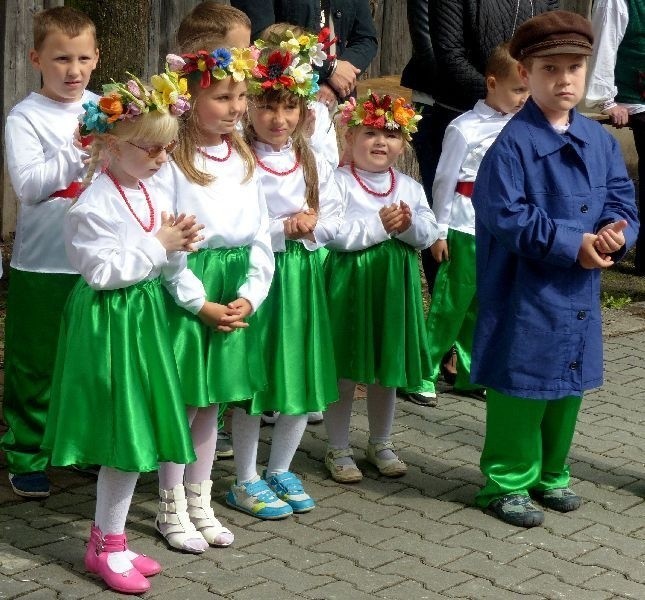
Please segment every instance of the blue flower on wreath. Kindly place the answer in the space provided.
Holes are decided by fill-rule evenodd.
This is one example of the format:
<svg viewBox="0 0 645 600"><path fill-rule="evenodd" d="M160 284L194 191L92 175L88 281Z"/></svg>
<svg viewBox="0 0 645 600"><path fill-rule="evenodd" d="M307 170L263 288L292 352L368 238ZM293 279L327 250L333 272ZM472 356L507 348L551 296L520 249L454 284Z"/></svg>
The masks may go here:
<svg viewBox="0 0 645 600"><path fill-rule="evenodd" d="M218 48L212 52L212 56L215 61L218 68L225 69L230 65L232 58L231 52L226 48Z"/></svg>
<svg viewBox="0 0 645 600"><path fill-rule="evenodd" d="M105 133L111 125L108 121L108 116L100 110L99 106L95 102L91 101L82 105L86 112L82 116L82 121L84 133L88 133L92 131L95 131L99 133Z"/></svg>

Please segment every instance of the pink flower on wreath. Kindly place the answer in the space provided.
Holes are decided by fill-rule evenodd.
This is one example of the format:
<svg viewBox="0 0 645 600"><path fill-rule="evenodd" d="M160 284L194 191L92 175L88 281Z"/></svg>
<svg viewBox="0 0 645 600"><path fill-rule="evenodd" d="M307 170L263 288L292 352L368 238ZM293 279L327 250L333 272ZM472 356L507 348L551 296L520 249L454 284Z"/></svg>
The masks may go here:
<svg viewBox="0 0 645 600"><path fill-rule="evenodd" d="M356 99L353 97L351 97L343 104L340 119L341 125L347 125L351 121L354 112L356 108Z"/></svg>

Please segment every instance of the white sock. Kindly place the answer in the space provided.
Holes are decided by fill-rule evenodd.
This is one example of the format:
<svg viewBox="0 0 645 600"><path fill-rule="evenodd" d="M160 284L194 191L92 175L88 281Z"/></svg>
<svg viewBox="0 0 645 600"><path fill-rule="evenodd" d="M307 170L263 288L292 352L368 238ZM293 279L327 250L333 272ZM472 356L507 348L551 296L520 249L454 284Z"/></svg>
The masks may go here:
<svg viewBox="0 0 645 600"><path fill-rule="evenodd" d="M232 441L234 452L234 461L236 469L237 481L237 485L258 480L257 469L257 455L261 420L260 416L248 415L243 409L236 407L233 412L232 425Z"/></svg>
<svg viewBox="0 0 645 600"><path fill-rule="evenodd" d="M193 463L186 465L185 472L185 482L190 483L200 483L205 480L210 480L215 456L217 440L217 426L219 405L212 405L208 407L198 408L191 425L192 438L197 460ZM187 488L187 495L192 494Z"/></svg>
<svg viewBox="0 0 645 600"><path fill-rule="evenodd" d="M276 421L273 432L269 460L267 468L267 477L271 475L284 473L289 470L290 465L297 450L307 425L307 414L299 415L288 415L281 413Z"/></svg>
<svg viewBox="0 0 645 600"><path fill-rule="evenodd" d="M95 517L95 524L101 531L103 535L119 535L124 533L127 516L139 475L139 473L126 472L108 467L102 466L99 471L97 482L97 497ZM108 563L113 572L122 573L134 567L131 562L138 555L130 550L125 551L110 553L108 557Z"/></svg>
<svg viewBox="0 0 645 600"><path fill-rule="evenodd" d="M186 465L172 462L160 462L158 470L159 487L160 489L171 490L177 485L184 483L184 477ZM196 407L188 406L186 409L188 422L191 427L198 410Z"/></svg>
<svg viewBox="0 0 645 600"><path fill-rule="evenodd" d="M349 431L355 386L353 381L345 379L338 380L339 400L329 405L326 412L324 421L327 433L329 446L333 449L344 449L349 447ZM351 457L342 457L335 460L338 465L352 465L353 461Z"/></svg>
<svg viewBox="0 0 645 600"><path fill-rule="evenodd" d="M396 388L388 387L384 387L378 384L371 384L367 386L367 407L370 436L369 440L370 444L386 443L390 440L392 427L394 418L396 398ZM378 458L385 459L397 458L395 453L389 449L384 449L376 453Z"/></svg>

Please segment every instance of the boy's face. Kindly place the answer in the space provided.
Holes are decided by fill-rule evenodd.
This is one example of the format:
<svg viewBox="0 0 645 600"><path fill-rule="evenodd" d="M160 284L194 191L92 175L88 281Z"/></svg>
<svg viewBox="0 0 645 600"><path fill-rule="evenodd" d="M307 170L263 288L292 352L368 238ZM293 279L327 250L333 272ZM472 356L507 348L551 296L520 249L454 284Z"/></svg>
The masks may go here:
<svg viewBox="0 0 645 600"><path fill-rule="evenodd" d="M569 111L579 103L584 93L587 64L585 56L570 54L560 54L551 56L535 57L530 67L520 66L520 75L528 87L533 99L543 112L550 124L561 125L568 123Z"/></svg>
<svg viewBox="0 0 645 600"><path fill-rule="evenodd" d="M227 33L223 45L227 47L242 48L250 46L251 42L250 38L251 34L250 29L242 25L234 25Z"/></svg>
<svg viewBox="0 0 645 600"><path fill-rule="evenodd" d="M519 71L515 70L507 76L501 79L493 76L487 78L488 91L486 101L487 104L502 114L515 113L522 108L528 97L528 88L520 77Z"/></svg>
<svg viewBox="0 0 645 600"><path fill-rule="evenodd" d="M45 38L39 50L31 49L30 54L30 60L33 66L41 72L43 81L41 92L44 96L59 102L69 103L80 100L98 60L98 50L96 46L94 37L89 29L72 38L55 28Z"/></svg>

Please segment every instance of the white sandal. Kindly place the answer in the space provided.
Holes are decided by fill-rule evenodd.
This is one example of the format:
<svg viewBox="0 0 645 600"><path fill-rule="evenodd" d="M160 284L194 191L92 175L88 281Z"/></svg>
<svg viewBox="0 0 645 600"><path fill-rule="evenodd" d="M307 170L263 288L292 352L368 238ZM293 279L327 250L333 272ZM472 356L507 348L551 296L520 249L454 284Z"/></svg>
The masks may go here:
<svg viewBox="0 0 645 600"><path fill-rule="evenodd" d="M230 546L234 540L234 535L229 529L222 525L215 516L211 506L211 496L212 480L205 480L198 484L185 483L185 487L190 493L187 499L189 517L196 529L210 545L222 547Z"/></svg>
<svg viewBox="0 0 645 600"><path fill-rule="evenodd" d="M164 537L171 547L191 553L202 553L210 546L202 534L197 530L191 521L187 509L187 502L183 485L179 484L169 490L159 489L160 498L158 511L155 521L156 530Z"/></svg>
<svg viewBox="0 0 645 600"><path fill-rule="evenodd" d="M351 457L353 462L353 452L351 448L347 448L337 449L328 447L325 457L325 466L329 471L333 480L340 483L355 483L361 481L364 476L354 462L348 465L339 464L335 461L339 458Z"/></svg>
<svg viewBox="0 0 645 600"><path fill-rule="evenodd" d="M370 463L376 466L381 475L389 477L398 477L407 473L407 465L395 454L395 458L384 459L377 456L378 452L387 449L394 452L394 444L389 440L388 442L375 444L367 443L366 460Z"/></svg>

